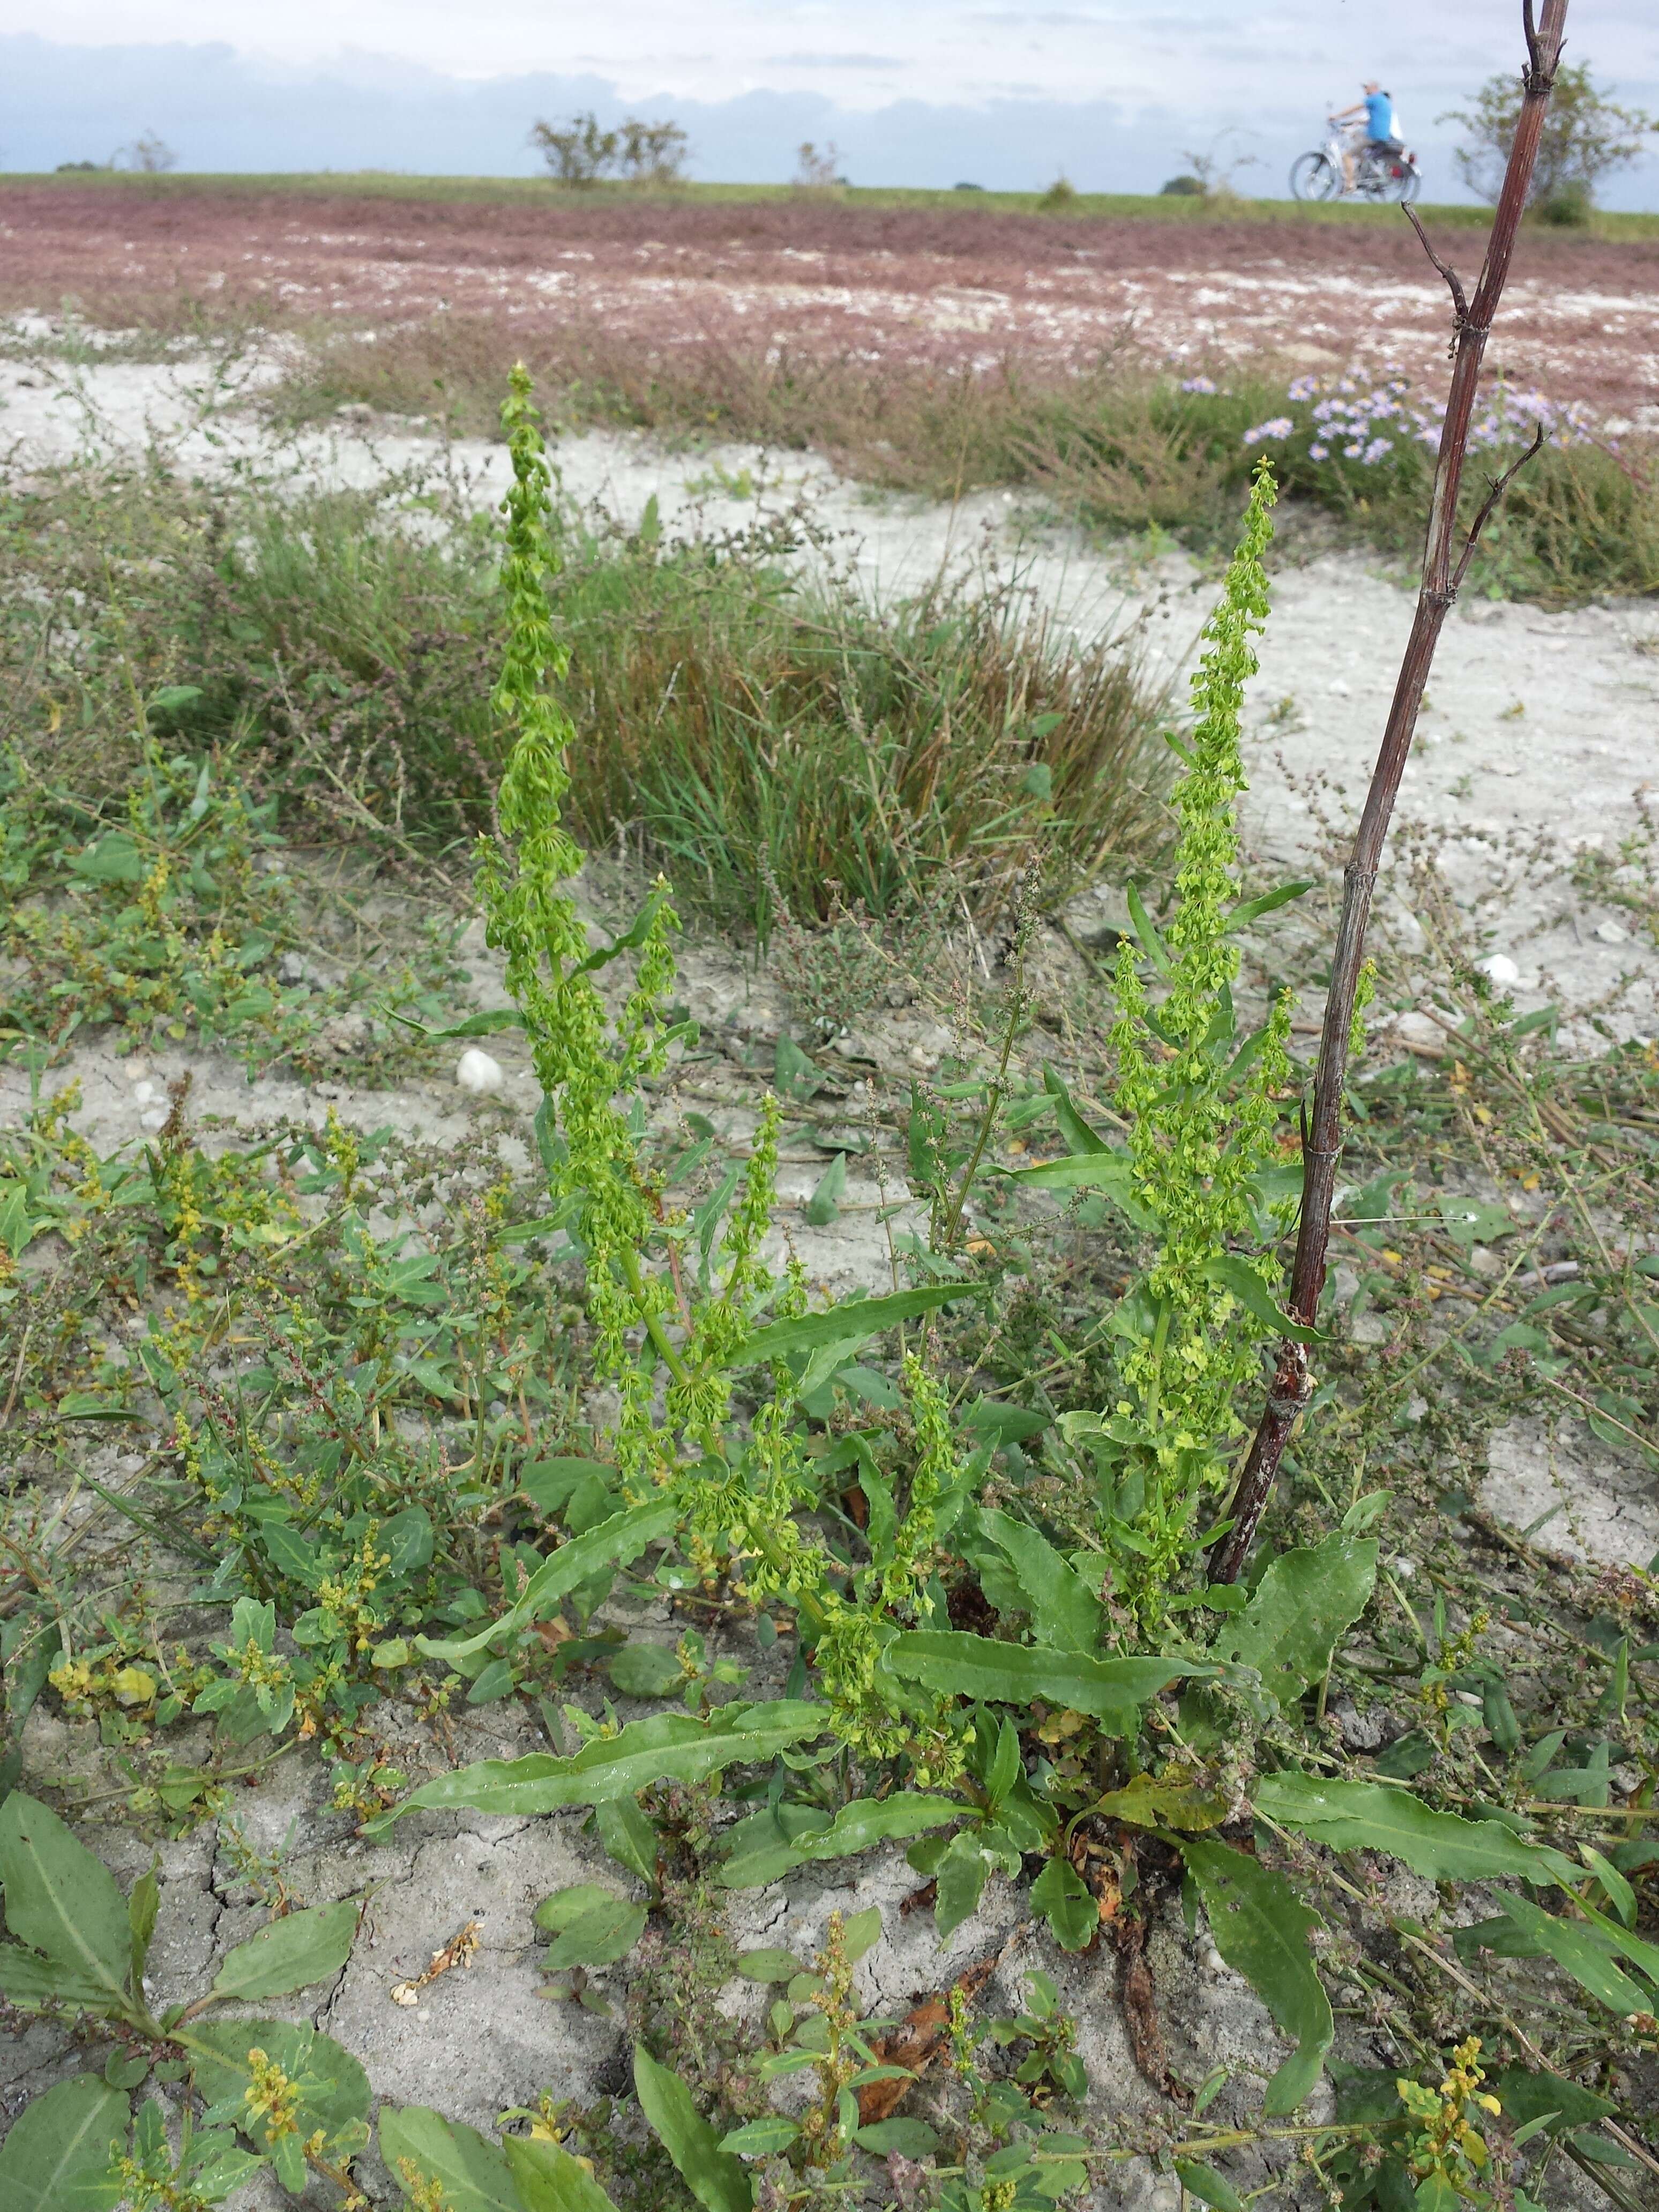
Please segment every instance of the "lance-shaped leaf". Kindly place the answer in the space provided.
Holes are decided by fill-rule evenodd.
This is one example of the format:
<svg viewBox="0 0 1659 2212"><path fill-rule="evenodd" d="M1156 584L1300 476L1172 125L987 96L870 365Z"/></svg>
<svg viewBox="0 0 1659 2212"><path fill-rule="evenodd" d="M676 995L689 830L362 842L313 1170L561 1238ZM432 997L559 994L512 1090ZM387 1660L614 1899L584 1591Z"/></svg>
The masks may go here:
<svg viewBox="0 0 1659 2212"><path fill-rule="evenodd" d="M0 2203L7 2212L110 2212L125 2194L122 2183L110 2168L125 2143L130 2102L95 2075L83 2075L52 2087L32 2101L15 2119L0 2148Z"/></svg>
<svg viewBox="0 0 1659 2212"><path fill-rule="evenodd" d="M944 1630L902 1633L887 1646L882 1658L890 1671L932 1690L983 1701L1029 1705L1036 1698L1093 1717L1120 1735L1133 1731L1139 1709L1177 1679L1212 1674L1215 1670L1198 1662L1146 1657L1100 1659L1086 1654L1018 1645L962 1632Z"/></svg>
<svg viewBox="0 0 1659 2212"><path fill-rule="evenodd" d="M1376 1540L1334 1533L1313 1547L1297 1547L1276 1557L1267 1568L1245 1610L1225 1623L1214 1646L1217 1657L1231 1658L1255 1668L1281 1708L1287 1708L1327 1672L1337 1638L1364 1611L1375 1585L1378 1547Z"/></svg>
<svg viewBox="0 0 1659 2212"><path fill-rule="evenodd" d="M1472 1821L1429 1808L1407 1790L1380 1784L1322 1778L1294 1771L1262 1777L1254 1791L1255 1808L1263 1816L1336 1849L1374 1849L1395 1856L1418 1875L1434 1880L1473 1881L1516 1878L1535 1883L1571 1882L1582 1873L1571 1861L1547 1846L1530 1844L1496 1820Z"/></svg>
<svg viewBox="0 0 1659 2212"><path fill-rule="evenodd" d="M1226 1963L1247 1979L1280 2028L1297 2046L1268 2083L1264 2108L1267 2117L1292 2112L1314 2087L1334 2037L1334 2021L1328 2000L1313 1964L1308 1940L1319 1918L1302 1902L1282 1874L1213 1840L1182 1836L1179 1845L1202 1899L1217 1948Z"/></svg>
<svg viewBox="0 0 1659 2212"><path fill-rule="evenodd" d="M1092 1809L1095 1815L1151 1829L1161 1826L1188 1832L1201 1831L1218 1826L1228 1817L1229 1802L1224 1791L1201 1789L1188 1776L1159 1779L1145 1773L1133 1777L1127 1784L1100 1797Z"/></svg>
<svg viewBox="0 0 1659 2212"><path fill-rule="evenodd" d="M129 1986L133 1938L127 1905L110 1873L55 1814L22 1792L14 1790L0 1808L0 1875L9 1933L65 1971L77 1992L96 1990L99 1997L77 1997L75 2002L101 2002L116 2011L130 2009Z"/></svg>
<svg viewBox="0 0 1659 2212"><path fill-rule="evenodd" d="M504 1613L467 1638L454 1639L414 1638L416 1647L427 1656L447 1661L468 1656L541 1617L605 1566L630 1562L651 1544L671 1534L678 1516L673 1496L663 1495L607 1519L560 1547L535 1572L514 1604Z"/></svg>
<svg viewBox="0 0 1659 2212"><path fill-rule="evenodd" d="M418 2185L436 2186L440 2202L451 2212L524 2212L504 2151L468 2125L449 2121L428 2107L383 2106L378 2117L381 2159L411 2201L417 2201Z"/></svg>
<svg viewBox="0 0 1659 2212"><path fill-rule="evenodd" d="M1033 1527L994 1510L983 1510L980 1516L980 1527L1007 1559L1037 1637L1045 1644L1069 1651L1094 1654L1100 1644L1103 1615L1101 1601L1067 1561Z"/></svg>
<svg viewBox="0 0 1659 2212"><path fill-rule="evenodd" d="M1654 1990L1633 1980L1617 1963L1617 1953L1625 1947L1603 1928L1554 1917L1522 1895L1512 1894L1504 1899L1506 1916L1537 1948L1547 1954L1585 1989L1622 2018L1654 2010ZM1655 1947L1644 1944L1641 1948L1651 1956Z"/></svg>
<svg viewBox="0 0 1659 2212"><path fill-rule="evenodd" d="M486 1814L527 1814L634 1796L653 1782L670 1780L688 1784L704 1780L730 1765L769 1760L781 1750L823 1733L830 1718L826 1705L780 1699L762 1705L724 1706L706 1721L682 1713L662 1713L630 1723L612 1737L594 1739L568 1758L536 1753L514 1760L489 1760L458 1769L421 1787L400 1805L368 1823L368 1832L377 1833L412 1810L466 1808Z"/></svg>
<svg viewBox="0 0 1659 2212"><path fill-rule="evenodd" d="M688 2187L708 2212L751 2212L753 2194L750 2179L737 2157L721 2149L714 2130L698 2113L688 2087L678 2075L656 2062L641 2045L635 2052L635 2082L641 2109Z"/></svg>
<svg viewBox="0 0 1659 2212"><path fill-rule="evenodd" d="M1232 1255L1220 1255L1205 1261L1201 1272L1206 1280L1228 1291L1255 1318L1278 1336L1304 1343L1317 1343L1324 1340L1317 1329L1296 1322L1279 1306L1259 1274L1245 1260Z"/></svg>
<svg viewBox="0 0 1659 2212"><path fill-rule="evenodd" d="M969 1808L955 1800L920 1793L899 1792L884 1800L860 1799L842 1806L823 1828L787 1838L769 1814L763 1813L738 1824L731 1854L720 1873L721 1886L732 1888L757 1887L775 1880L799 1865L855 1855L882 1841L908 1839L962 1819Z"/></svg>
<svg viewBox="0 0 1659 2212"><path fill-rule="evenodd" d="M949 1302L982 1295L980 1286L969 1283L935 1284L879 1297L848 1300L823 1310L772 1323L752 1334L736 1348L729 1364L736 1369L830 1346L853 1346L902 1323L926 1314Z"/></svg>
<svg viewBox="0 0 1659 2212"><path fill-rule="evenodd" d="M210 1992L216 1999L258 2000L283 1995L337 1974L349 1957L356 1925L357 1905L346 1900L298 1911L274 1922L230 1951L218 1970Z"/></svg>

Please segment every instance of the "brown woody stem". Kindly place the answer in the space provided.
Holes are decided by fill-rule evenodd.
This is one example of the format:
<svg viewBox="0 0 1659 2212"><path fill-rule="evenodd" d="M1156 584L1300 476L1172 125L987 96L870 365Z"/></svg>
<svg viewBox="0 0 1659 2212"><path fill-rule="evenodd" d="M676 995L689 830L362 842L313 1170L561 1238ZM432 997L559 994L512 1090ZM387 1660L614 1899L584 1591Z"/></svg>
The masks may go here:
<svg viewBox="0 0 1659 2212"><path fill-rule="evenodd" d="M1332 964L1306 1143L1300 1220L1287 1307L1294 1321L1315 1326L1326 1273L1349 1046L1370 908L1385 839L1438 639L1479 533L1513 471L1502 478L1456 550L1458 507L1483 356L1510 264L1563 40L1568 0L1544 0L1541 21L1534 23L1531 0L1524 0L1523 21L1528 52L1522 106L1479 283L1454 330L1452 372L1432 494L1416 611L1345 879L1344 899ZM1212 1553L1211 1572L1217 1582L1235 1581L1248 1558L1286 1444L1311 1395L1314 1377L1305 1346L1287 1339L1279 1344L1267 1407L1228 1509L1229 1527ZM1457 302L1461 288L1431 250Z"/></svg>

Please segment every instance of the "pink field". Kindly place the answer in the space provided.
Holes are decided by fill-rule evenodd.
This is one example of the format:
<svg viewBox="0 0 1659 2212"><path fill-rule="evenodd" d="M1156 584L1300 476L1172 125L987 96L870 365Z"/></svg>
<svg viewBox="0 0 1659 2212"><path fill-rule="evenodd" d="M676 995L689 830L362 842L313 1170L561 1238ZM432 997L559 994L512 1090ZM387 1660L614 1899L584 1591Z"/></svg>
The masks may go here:
<svg viewBox="0 0 1659 2212"><path fill-rule="evenodd" d="M441 315L501 318L528 333L578 324L657 349L713 342L753 356L773 352L990 368L1006 361L1053 369L1085 363L1124 341L1151 358L1210 368L1254 356L1311 369L1396 362L1416 379L1443 375L1448 323L1446 296L1406 227L1238 221L1177 222L1025 217L973 210L887 210L809 198L750 204L562 197L475 203L292 193L91 188L67 181L0 188L0 307L54 310L68 296L104 322L175 318L191 303L287 322L406 327ZM1524 238L1491 358L1512 380L1619 417L1659 424L1659 242L1617 243L1540 231ZM1481 234L1461 228L1439 238L1441 250L1472 275Z"/></svg>

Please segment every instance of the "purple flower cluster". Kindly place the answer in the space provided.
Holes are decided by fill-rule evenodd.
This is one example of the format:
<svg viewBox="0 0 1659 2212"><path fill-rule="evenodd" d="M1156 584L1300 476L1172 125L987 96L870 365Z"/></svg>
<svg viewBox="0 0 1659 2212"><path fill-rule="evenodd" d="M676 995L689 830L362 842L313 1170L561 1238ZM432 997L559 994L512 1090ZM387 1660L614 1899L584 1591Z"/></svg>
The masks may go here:
<svg viewBox="0 0 1659 2212"><path fill-rule="evenodd" d="M1444 409L1413 398L1407 377L1386 371L1379 380L1346 374L1322 394L1317 379L1302 375L1288 386L1286 397L1293 404L1310 407L1305 423L1287 416L1275 416L1247 430L1243 441L1246 447L1290 438L1300 428L1311 429L1309 458L1320 462L1336 455L1371 469L1414 443L1438 450ZM1471 450L1528 443L1540 426L1555 443L1583 443L1594 434L1592 417L1579 403L1557 403L1536 392L1516 392L1500 382L1470 429Z"/></svg>
<svg viewBox="0 0 1659 2212"><path fill-rule="evenodd" d="M1218 388L1212 380L1206 376L1200 375L1182 381L1178 389L1186 393L1206 395L1216 395Z"/></svg>

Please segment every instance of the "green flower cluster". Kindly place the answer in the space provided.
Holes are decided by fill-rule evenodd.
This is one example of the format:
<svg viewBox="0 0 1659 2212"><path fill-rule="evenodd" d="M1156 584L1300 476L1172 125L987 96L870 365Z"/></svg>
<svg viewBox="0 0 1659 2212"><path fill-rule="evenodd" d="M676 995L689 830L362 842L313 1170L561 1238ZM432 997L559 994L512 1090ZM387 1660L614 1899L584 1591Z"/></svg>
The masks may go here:
<svg viewBox="0 0 1659 2212"><path fill-rule="evenodd" d="M1204 631L1206 647L1192 686L1196 722L1173 802L1180 822L1174 915L1164 940L1145 933L1165 988L1154 1004L1142 974L1142 951L1125 939L1115 970L1116 1107L1129 1123L1133 1196L1160 1243L1139 1296L1125 1308L1120 1376L1125 1395L1097 1437L1097 1454L1113 1472L1105 1531L1119 1581L1148 1624L1198 1540L1194 1522L1225 1485L1224 1452L1238 1432L1234 1405L1240 1388L1257 1372L1260 1346L1276 1334L1273 1256L1260 1249L1261 1224L1283 1221L1294 1200L1275 1198L1264 1179L1279 1162L1278 1099L1290 1084L1288 997L1279 1000L1262 1030L1240 1040L1232 996L1240 955L1230 926L1238 901L1237 801L1246 783L1239 741L1243 689L1258 667L1251 637L1264 628L1269 599L1263 565L1275 492L1267 462L1256 471L1245 527L1220 599Z"/></svg>

